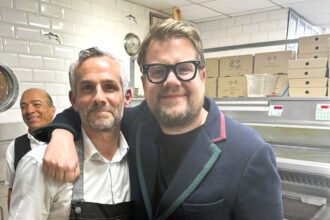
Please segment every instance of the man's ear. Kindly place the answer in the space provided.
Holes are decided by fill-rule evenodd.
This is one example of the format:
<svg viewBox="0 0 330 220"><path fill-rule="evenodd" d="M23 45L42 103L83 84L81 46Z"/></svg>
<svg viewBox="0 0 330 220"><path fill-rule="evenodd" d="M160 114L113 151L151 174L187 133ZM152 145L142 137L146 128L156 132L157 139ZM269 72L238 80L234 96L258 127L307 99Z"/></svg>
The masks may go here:
<svg viewBox="0 0 330 220"><path fill-rule="evenodd" d="M203 82L204 81L205 83L206 79L206 73L207 75L206 70L207 69L203 68L201 76Z"/></svg>
<svg viewBox="0 0 330 220"><path fill-rule="evenodd" d="M55 112L56 114L56 110L55 106L51 106L50 109L52 115L54 118Z"/></svg>
<svg viewBox="0 0 330 220"><path fill-rule="evenodd" d="M129 107L130 104L132 100L132 89L131 88L127 88L127 89L125 93L125 107Z"/></svg>
<svg viewBox="0 0 330 220"><path fill-rule="evenodd" d="M76 104L76 97L74 93L73 93L71 89L69 92L69 99L75 111L78 111L78 108Z"/></svg>

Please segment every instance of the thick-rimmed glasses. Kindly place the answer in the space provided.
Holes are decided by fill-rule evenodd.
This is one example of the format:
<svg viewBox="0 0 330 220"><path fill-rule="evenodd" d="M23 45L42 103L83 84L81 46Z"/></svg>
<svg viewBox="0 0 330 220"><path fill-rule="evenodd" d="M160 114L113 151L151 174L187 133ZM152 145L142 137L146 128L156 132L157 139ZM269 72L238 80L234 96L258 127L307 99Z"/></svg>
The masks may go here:
<svg viewBox="0 0 330 220"><path fill-rule="evenodd" d="M153 64L147 64L143 65L143 74L147 76L148 80L152 83L154 83L158 84L164 82L167 78L172 69L177 78L181 81L189 81L195 78L197 71L197 70L200 66L201 62L196 60L191 60L193 61L186 61L177 63L173 65L161 64L157 63Z"/></svg>

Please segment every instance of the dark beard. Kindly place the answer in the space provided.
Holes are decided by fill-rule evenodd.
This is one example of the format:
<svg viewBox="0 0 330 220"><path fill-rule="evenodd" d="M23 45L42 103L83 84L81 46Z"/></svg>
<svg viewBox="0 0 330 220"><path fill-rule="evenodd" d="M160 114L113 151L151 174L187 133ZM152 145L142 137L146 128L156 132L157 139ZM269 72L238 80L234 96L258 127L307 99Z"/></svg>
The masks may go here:
<svg viewBox="0 0 330 220"><path fill-rule="evenodd" d="M153 114L158 122L161 126L170 128L175 127L183 127L193 122L196 117L198 117L199 114L202 108L202 106L199 106L201 107L194 110L193 108L187 108L189 109L185 112L181 114L173 116L165 113L166 112L162 111L158 108L156 110Z"/></svg>

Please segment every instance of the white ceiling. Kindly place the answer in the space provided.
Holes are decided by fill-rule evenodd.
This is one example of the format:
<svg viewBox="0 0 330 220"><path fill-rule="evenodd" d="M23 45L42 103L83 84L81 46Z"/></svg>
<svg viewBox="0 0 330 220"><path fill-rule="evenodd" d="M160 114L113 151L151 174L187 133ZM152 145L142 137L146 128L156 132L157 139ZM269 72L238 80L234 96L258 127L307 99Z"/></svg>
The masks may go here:
<svg viewBox="0 0 330 220"><path fill-rule="evenodd" d="M238 16L258 12L266 11L283 8L291 8L294 10L314 25L322 27L330 28L330 0L127 0L127 1L141 5L170 15L173 7L178 7L181 11L184 19L196 23L204 21Z"/></svg>

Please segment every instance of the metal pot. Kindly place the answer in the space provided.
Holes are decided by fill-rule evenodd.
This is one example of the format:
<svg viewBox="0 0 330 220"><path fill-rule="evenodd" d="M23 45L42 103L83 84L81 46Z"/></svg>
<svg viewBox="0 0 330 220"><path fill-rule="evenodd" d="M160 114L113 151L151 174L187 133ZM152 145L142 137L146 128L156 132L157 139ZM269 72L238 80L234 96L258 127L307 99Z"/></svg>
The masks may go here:
<svg viewBox="0 0 330 220"><path fill-rule="evenodd" d="M18 95L19 89L19 85L16 77L14 73L9 67L5 65L0 63L0 112L2 112L8 109L16 102Z"/></svg>

